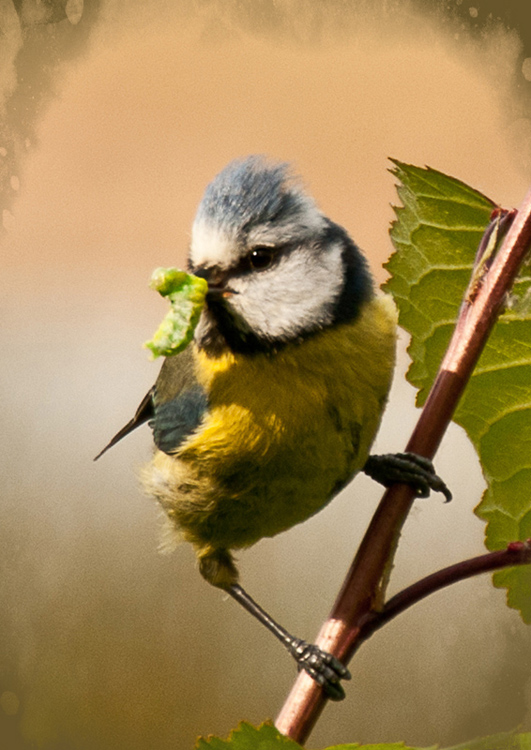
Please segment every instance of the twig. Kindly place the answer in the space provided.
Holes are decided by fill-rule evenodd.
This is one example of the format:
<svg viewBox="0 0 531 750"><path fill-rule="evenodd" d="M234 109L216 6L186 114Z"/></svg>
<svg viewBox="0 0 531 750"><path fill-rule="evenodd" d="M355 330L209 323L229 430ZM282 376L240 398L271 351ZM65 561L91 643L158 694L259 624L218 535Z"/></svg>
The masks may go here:
<svg viewBox="0 0 531 750"><path fill-rule="evenodd" d="M484 554L455 564L440 570L418 581L395 595L388 600L381 611L368 613L364 622L360 624L360 632L358 644L367 639L378 629L412 606L428 596L452 584L480 574L496 570L520 565L531 564L531 538L524 542L520 541L511 542L505 549Z"/></svg>
<svg viewBox="0 0 531 750"><path fill-rule="evenodd" d="M525 257L531 238L531 189L526 196L498 252L491 263L486 264L484 275L476 280L474 294L464 300L449 347L414 431L405 450L433 458L460 398ZM395 485L386 491L368 528L329 617L323 626L316 640L317 645L347 664L361 638L361 624L381 600L400 533L414 500L413 489L404 485ZM307 739L326 702L321 689L304 671L298 677L276 721L279 731L301 743Z"/></svg>

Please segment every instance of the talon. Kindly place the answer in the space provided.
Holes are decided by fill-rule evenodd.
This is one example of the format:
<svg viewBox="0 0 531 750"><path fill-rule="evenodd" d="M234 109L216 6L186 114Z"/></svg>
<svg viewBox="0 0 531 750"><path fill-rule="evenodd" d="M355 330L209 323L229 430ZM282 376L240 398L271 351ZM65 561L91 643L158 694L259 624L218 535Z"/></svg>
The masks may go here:
<svg viewBox="0 0 531 750"><path fill-rule="evenodd" d="M343 700L346 696L345 692L343 688L340 683L333 683L327 682L323 687L324 692L329 699L335 701L339 701Z"/></svg>
<svg viewBox="0 0 531 750"><path fill-rule="evenodd" d="M397 483L403 483L411 485L414 489L417 497L422 498L428 497L431 490L443 493L448 503L452 498L452 494L444 482L435 472L432 462L423 456L408 452L404 453L377 455L369 457L363 469L365 473L376 481L387 487Z"/></svg>
<svg viewBox="0 0 531 750"><path fill-rule="evenodd" d="M299 670L304 669L323 689L328 698L337 701L344 699L345 693L340 683L341 679L351 679L351 675L348 669L335 657L331 654L322 650L315 645L300 639L294 639L289 646L289 651L296 660Z"/></svg>

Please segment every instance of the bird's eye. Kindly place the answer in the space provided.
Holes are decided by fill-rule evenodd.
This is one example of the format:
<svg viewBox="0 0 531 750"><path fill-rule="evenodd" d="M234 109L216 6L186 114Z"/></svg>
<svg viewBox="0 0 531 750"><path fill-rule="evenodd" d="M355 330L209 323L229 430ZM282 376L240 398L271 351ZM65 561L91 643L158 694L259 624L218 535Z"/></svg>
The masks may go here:
<svg viewBox="0 0 531 750"><path fill-rule="evenodd" d="M249 253L249 262L252 269L257 270L262 270L268 268L273 261L275 253L273 248L263 246L265 247L256 247Z"/></svg>

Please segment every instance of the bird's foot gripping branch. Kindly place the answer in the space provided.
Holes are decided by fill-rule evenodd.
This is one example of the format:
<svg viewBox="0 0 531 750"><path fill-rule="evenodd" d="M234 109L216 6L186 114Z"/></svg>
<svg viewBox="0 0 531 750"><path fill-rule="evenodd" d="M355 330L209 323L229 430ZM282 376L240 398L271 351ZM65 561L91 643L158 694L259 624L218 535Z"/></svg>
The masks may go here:
<svg viewBox="0 0 531 750"><path fill-rule="evenodd" d="M398 453L394 454L374 455L369 457L362 471L379 483L386 487L401 483L412 486L418 498L427 498L432 490L443 494L448 502L452 499L452 495L445 483L435 472L432 462L425 457L412 453Z"/></svg>

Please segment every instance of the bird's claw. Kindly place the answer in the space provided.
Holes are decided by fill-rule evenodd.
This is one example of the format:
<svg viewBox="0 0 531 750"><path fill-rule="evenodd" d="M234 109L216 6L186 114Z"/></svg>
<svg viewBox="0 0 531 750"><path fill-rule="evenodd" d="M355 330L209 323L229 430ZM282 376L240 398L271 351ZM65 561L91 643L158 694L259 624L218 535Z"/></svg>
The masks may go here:
<svg viewBox="0 0 531 750"><path fill-rule="evenodd" d="M368 458L363 470L367 475L387 487L395 483L402 483L411 485L415 490L417 497L424 498L428 497L431 490L443 493L448 503L452 498L452 494L444 482L435 472L432 462L428 459L417 454L408 452L404 453L377 455Z"/></svg>
<svg viewBox="0 0 531 750"><path fill-rule="evenodd" d="M290 652L297 662L299 670L304 669L322 688L328 698L335 701L344 700L345 693L340 683L341 679L351 680L351 675L348 669L335 657L331 654L322 650L317 646L300 639L294 638L289 647Z"/></svg>

